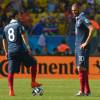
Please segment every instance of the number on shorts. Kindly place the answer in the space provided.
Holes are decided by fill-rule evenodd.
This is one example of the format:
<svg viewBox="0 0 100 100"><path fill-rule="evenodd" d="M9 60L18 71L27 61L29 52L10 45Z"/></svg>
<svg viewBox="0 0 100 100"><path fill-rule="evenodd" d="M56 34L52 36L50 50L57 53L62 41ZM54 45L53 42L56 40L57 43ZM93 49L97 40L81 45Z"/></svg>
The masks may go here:
<svg viewBox="0 0 100 100"><path fill-rule="evenodd" d="M9 41L13 42L15 40L14 29L12 28L11 27L8 31L8 37Z"/></svg>
<svg viewBox="0 0 100 100"><path fill-rule="evenodd" d="M79 61L84 61L84 56L79 56Z"/></svg>

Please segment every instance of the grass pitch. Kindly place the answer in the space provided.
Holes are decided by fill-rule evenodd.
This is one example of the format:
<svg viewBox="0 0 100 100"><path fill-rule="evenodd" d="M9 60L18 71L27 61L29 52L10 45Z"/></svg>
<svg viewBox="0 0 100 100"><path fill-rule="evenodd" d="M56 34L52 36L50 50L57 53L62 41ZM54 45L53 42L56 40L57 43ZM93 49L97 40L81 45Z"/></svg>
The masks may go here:
<svg viewBox="0 0 100 100"><path fill-rule="evenodd" d="M79 97L75 96L75 95L79 88L79 81L77 79L73 80L69 79L41 79L37 81L43 83L44 95L42 96L32 96L32 90L30 86L30 79L15 79L14 82L15 95L14 97L10 97L8 94L8 92L7 79L0 79L0 100L100 100L100 80L90 80L90 83L92 94L91 96L85 96Z"/></svg>

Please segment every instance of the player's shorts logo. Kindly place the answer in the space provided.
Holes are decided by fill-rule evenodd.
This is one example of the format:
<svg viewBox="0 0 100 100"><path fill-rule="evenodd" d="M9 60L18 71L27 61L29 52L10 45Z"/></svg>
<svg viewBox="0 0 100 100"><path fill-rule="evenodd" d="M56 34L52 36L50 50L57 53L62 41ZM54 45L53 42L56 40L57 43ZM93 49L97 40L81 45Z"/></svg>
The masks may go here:
<svg viewBox="0 0 100 100"><path fill-rule="evenodd" d="M84 56L79 56L79 61L82 61L80 62L84 61Z"/></svg>

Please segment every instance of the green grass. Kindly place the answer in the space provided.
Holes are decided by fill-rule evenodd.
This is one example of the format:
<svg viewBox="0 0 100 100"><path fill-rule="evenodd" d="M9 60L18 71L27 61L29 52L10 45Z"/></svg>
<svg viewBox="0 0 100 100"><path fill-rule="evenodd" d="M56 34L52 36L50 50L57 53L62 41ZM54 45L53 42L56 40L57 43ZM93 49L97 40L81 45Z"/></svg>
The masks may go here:
<svg viewBox="0 0 100 100"><path fill-rule="evenodd" d="M14 80L15 96L13 97L8 96L8 92L7 79L0 79L0 100L100 100L100 80L90 80L90 84L92 92L92 96L88 96L87 98L87 96L79 97L75 96L75 93L78 91L79 87L79 81L75 79L76 80L58 79L43 79L37 80L42 83L43 83L44 95L42 96L32 96L31 91L30 83L30 79L16 79Z"/></svg>

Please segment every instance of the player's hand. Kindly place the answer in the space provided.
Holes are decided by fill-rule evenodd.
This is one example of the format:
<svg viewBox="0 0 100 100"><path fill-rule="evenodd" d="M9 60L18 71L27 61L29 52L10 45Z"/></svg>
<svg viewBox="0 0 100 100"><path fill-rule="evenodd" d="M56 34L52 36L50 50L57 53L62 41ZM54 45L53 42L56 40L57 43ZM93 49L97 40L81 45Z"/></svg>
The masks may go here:
<svg viewBox="0 0 100 100"><path fill-rule="evenodd" d="M32 55L32 50L30 49L28 49L28 52L31 57Z"/></svg>
<svg viewBox="0 0 100 100"><path fill-rule="evenodd" d="M5 53L6 58L8 58L8 52Z"/></svg>
<svg viewBox="0 0 100 100"><path fill-rule="evenodd" d="M28 44L27 46L28 53L31 57L32 55L32 50Z"/></svg>
<svg viewBox="0 0 100 100"><path fill-rule="evenodd" d="M84 49L85 48L87 44L85 43L84 43L80 45L80 49Z"/></svg>

